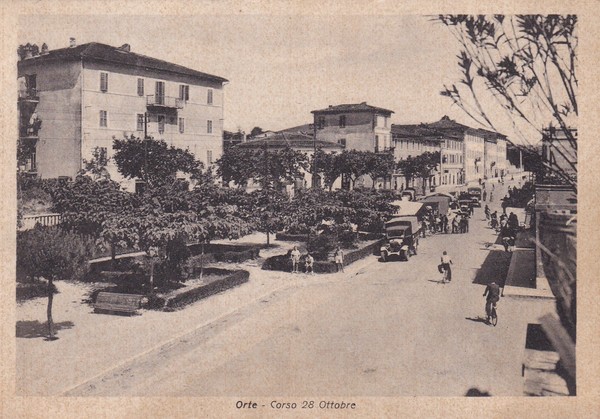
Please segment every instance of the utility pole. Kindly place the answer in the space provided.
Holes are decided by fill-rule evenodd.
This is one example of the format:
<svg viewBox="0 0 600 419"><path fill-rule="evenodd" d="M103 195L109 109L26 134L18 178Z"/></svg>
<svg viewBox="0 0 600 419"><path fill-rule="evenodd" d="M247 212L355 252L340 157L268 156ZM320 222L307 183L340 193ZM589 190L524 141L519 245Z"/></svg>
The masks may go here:
<svg viewBox="0 0 600 419"><path fill-rule="evenodd" d="M316 138L317 129L316 124L316 115L314 116L313 125L313 159L312 188L316 187L316 179L317 169Z"/></svg>

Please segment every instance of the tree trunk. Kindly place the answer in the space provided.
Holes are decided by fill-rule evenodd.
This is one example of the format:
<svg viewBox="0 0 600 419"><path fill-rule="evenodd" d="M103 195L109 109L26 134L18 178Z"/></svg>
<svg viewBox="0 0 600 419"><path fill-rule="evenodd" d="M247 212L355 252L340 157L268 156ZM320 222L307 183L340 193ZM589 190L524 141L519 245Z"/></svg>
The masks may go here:
<svg viewBox="0 0 600 419"><path fill-rule="evenodd" d="M116 266L116 247L114 242L111 242L111 268L114 272L116 269L115 264Z"/></svg>
<svg viewBox="0 0 600 419"><path fill-rule="evenodd" d="M267 236L267 247L271 246L270 245L270 235L269 231L266 232Z"/></svg>
<svg viewBox="0 0 600 419"><path fill-rule="evenodd" d="M150 293L153 293L154 289L154 259L155 258L151 257L150 274L149 284L150 286Z"/></svg>
<svg viewBox="0 0 600 419"><path fill-rule="evenodd" d="M201 246L201 250L200 271L200 279L204 278L203 277L203 266L205 250L204 242L203 241Z"/></svg>
<svg viewBox="0 0 600 419"><path fill-rule="evenodd" d="M48 335L48 339L50 340L54 339L54 335L55 333L53 320L52 316L53 292L54 288L52 279L48 279L48 296L47 315Z"/></svg>

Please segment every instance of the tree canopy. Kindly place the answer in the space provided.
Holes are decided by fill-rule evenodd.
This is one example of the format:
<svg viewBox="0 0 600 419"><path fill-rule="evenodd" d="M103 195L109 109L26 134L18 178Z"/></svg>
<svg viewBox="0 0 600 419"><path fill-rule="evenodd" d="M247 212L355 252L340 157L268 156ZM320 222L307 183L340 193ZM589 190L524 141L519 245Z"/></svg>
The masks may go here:
<svg viewBox="0 0 600 419"><path fill-rule="evenodd" d="M144 182L151 188L167 184L171 184L175 181L178 172L189 174L193 179L198 177L202 174L203 165L190 151L177 148L173 146L168 146L163 140L145 139L136 138L132 134L131 138L113 139L113 147L115 151L113 159L121 175L129 179L138 179Z"/></svg>

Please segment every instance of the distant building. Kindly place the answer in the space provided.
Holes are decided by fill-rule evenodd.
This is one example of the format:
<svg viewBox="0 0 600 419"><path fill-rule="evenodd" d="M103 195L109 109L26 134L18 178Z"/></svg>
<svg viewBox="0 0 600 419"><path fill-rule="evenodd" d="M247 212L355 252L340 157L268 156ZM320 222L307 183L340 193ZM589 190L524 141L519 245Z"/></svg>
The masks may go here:
<svg viewBox="0 0 600 419"><path fill-rule="evenodd" d="M45 179L63 176L74 177L81 168L83 160L90 159L96 146L102 148L109 159L112 154L112 138L123 138L123 134L144 138L145 135L164 140L170 145L189 150L201 161L209 166L221 156L223 145L223 89L226 79L132 52L128 43L119 48L95 42L77 46L72 38L70 47L49 51L43 48L41 55L26 54L18 63L19 93L19 119L21 144L26 144L26 163L20 168ZM120 179L115 167L109 163L108 170L113 179Z"/></svg>
<svg viewBox="0 0 600 419"><path fill-rule="evenodd" d="M240 144L246 141L247 139L246 135L244 131L232 132L224 130L223 133L223 148L226 149L233 146Z"/></svg>
<svg viewBox="0 0 600 419"><path fill-rule="evenodd" d="M339 143L349 150L379 152L390 151L392 146L390 127L390 117L393 111L369 105L365 102L357 104L341 104L318 110L313 110L317 139L320 140Z"/></svg>
<svg viewBox="0 0 600 419"><path fill-rule="evenodd" d="M314 141L313 135L307 133L303 128L306 126L300 126L277 132L271 132L263 136L249 140L236 146L241 149L254 150L260 150L264 149L271 150L282 150L289 147L290 149L304 153L311 159L315 149L321 149L326 152L340 152L344 149L343 145L329 141L319 140ZM312 173L304 172L302 177L296 180L293 185L287 185L287 191L291 196L295 190L304 188L312 185ZM338 179L334 184L334 188L339 188L342 181ZM247 189L254 189L259 187L250 182Z"/></svg>

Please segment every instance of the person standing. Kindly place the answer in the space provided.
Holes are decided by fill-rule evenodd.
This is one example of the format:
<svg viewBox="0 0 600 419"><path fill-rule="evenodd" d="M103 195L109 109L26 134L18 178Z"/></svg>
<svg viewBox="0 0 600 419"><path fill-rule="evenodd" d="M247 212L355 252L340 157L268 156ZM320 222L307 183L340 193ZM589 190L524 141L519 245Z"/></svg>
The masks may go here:
<svg viewBox="0 0 600 419"><path fill-rule="evenodd" d="M487 192L485 189L482 194L483 201L486 201L487 197Z"/></svg>
<svg viewBox="0 0 600 419"><path fill-rule="evenodd" d="M300 252L297 247L298 246L294 246L290 254L290 256L292 263L292 273L298 273L298 267L300 259Z"/></svg>
<svg viewBox="0 0 600 419"><path fill-rule="evenodd" d="M344 267L343 269L344 261L344 257L343 252L339 246L336 249L334 256L334 260L336 265L336 271L339 272L344 272Z"/></svg>
<svg viewBox="0 0 600 419"><path fill-rule="evenodd" d="M447 253L448 252L444 250L442 255L441 258L441 265L444 276L443 279L444 283L445 281L450 282L452 278L451 275L451 266L453 263L450 257Z"/></svg>

